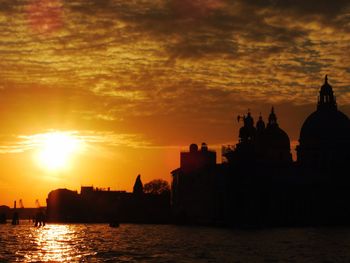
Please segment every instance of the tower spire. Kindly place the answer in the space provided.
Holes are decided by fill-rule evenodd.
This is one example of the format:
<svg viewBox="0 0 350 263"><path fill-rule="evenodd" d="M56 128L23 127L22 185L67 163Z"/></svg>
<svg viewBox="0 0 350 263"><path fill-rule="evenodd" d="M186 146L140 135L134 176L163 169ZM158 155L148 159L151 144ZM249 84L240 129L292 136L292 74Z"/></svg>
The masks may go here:
<svg viewBox="0 0 350 263"><path fill-rule="evenodd" d="M264 130L265 128L265 124L263 120L261 112L260 111L259 120L257 122L256 126L257 134L261 134Z"/></svg>
<svg viewBox="0 0 350 263"><path fill-rule="evenodd" d="M133 189L133 194L139 195L143 194L143 185L141 179L141 175L139 174L136 179L135 182Z"/></svg>

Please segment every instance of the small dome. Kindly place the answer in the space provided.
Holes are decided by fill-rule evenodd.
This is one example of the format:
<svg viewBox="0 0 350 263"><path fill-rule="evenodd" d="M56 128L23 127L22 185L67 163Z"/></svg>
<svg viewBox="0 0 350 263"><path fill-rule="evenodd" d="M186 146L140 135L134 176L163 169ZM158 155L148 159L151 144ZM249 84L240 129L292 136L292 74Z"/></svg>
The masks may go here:
<svg viewBox="0 0 350 263"><path fill-rule="evenodd" d="M272 107L271 112L269 116L269 121L266 127L261 133L258 137L258 141L259 147L261 147L264 149L270 149L290 151L290 141L288 136L286 132L280 128L277 122L277 117L274 111L274 107Z"/></svg>
<svg viewBox="0 0 350 263"><path fill-rule="evenodd" d="M197 152L198 150L198 145L196 144L191 144L189 148L190 152Z"/></svg>
<svg viewBox="0 0 350 263"><path fill-rule="evenodd" d="M201 151L203 152L207 152L208 151L208 147L206 143L203 142L201 145Z"/></svg>
<svg viewBox="0 0 350 263"><path fill-rule="evenodd" d="M305 121L301 129L299 141L301 145L306 144L312 143L329 142L350 142L350 121L348 117L340 111L336 110L317 110L308 117Z"/></svg>
<svg viewBox="0 0 350 263"><path fill-rule="evenodd" d="M267 127L262 133L259 139L259 141L262 147L266 147L274 149L288 150L289 152L290 148L290 140L286 132L280 128L276 125L270 125L272 126L267 126Z"/></svg>

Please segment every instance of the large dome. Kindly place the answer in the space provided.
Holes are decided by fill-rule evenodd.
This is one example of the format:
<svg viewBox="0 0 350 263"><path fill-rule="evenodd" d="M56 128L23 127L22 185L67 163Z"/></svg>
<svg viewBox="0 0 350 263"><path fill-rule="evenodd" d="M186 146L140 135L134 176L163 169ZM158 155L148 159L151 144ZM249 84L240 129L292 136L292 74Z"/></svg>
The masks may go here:
<svg viewBox="0 0 350 263"><path fill-rule="evenodd" d="M333 93L332 86L328 83L328 79L326 74L325 82L321 88L317 108L318 109L306 119L302 127L299 140L300 146L311 145L325 146L328 145L336 145L350 142L350 121L348 117L337 109L337 105L335 97Z"/></svg>
<svg viewBox="0 0 350 263"><path fill-rule="evenodd" d="M342 170L348 166L350 160L348 152L350 145L350 120L346 115L337 109L336 98L326 76L324 85L321 87L318 100L317 110L310 115L305 121L300 131L299 144L297 147L297 161L303 166L322 171L322 173L336 174L340 175Z"/></svg>
<svg viewBox="0 0 350 263"><path fill-rule="evenodd" d="M350 142L350 121L348 117L340 111L336 110L317 110L308 117L305 121L301 129L299 142L302 144L316 142L314 143L323 142Z"/></svg>

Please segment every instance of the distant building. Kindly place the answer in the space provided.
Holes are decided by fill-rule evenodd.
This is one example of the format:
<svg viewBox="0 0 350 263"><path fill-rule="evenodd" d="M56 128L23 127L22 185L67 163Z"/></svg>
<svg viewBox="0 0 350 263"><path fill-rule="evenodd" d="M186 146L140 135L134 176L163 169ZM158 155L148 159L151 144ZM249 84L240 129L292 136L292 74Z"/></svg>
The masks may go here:
<svg viewBox="0 0 350 263"><path fill-rule="evenodd" d="M169 222L170 210L170 200L168 195L162 195L144 194L140 175L135 179L134 192L130 193L125 191L113 191L106 189L95 188L91 186L82 186L80 193L66 189L58 189L50 192L47 199L47 216L49 222L116 222L114 221L123 222L156 223L162 223Z"/></svg>
<svg viewBox="0 0 350 263"><path fill-rule="evenodd" d="M0 208L0 224L2 224L6 223L7 218L10 218L10 211L11 211L10 207L3 205L1 205Z"/></svg>
<svg viewBox="0 0 350 263"><path fill-rule="evenodd" d="M208 150L208 145L207 147L206 143L202 143L200 150L196 144L191 144L188 152L181 152L180 155L180 166L183 171L187 173L194 171L199 170L209 169L215 166L216 162L216 152Z"/></svg>
<svg viewBox="0 0 350 263"><path fill-rule="evenodd" d="M215 224L236 226L257 225L266 226L336 224L350 224L350 194L348 190L350 183L348 176L350 157L349 153L350 145L350 121L348 117L337 109L336 99L326 76L325 83L321 88L316 111L307 118L302 127L297 152L297 161L293 162L291 153L289 137L285 131L279 126L274 108L272 108L266 126L261 114L256 124L250 112L243 116L238 116L238 121L243 120L243 125L239 131L239 142L234 146L224 146L222 151L223 159L223 164L216 164L215 152L198 150L197 145L191 144L189 152L181 152L180 157L180 167L172 172L172 210L177 223Z"/></svg>

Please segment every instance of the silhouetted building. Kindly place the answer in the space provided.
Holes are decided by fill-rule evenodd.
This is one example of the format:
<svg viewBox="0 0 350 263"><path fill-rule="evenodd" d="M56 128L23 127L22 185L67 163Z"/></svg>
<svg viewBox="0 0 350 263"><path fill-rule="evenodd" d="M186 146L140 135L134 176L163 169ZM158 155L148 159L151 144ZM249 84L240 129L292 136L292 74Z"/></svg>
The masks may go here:
<svg viewBox="0 0 350 263"><path fill-rule="evenodd" d="M238 121L243 118L243 127L240 128L239 133L239 141L234 148L234 146L223 146L223 161L232 166L234 166L238 169L244 169L249 170L259 168L259 172L262 172L262 166L270 166L270 169L285 167L289 167L292 163L292 156L290 148L290 141L286 132L282 129L279 126L273 106L269 116L267 125L266 126L262 116L260 115L255 127L254 124L254 120L250 112L243 116L239 116Z"/></svg>
<svg viewBox="0 0 350 263"><path fill-rule="evenodd" d="M10 213L10 207L2 205L1 207L0 205L0 224L5 224L8 217L9 217Z"/></svg>
<svg viewBox="0 0 350 263"><path fill-rule="evenodd" d="M209 169L214 166L215 166L216 162L216 153L212 151L210 151L205 143L202 143L201 147L199 150L197 144L191 144L188 152L181 152L180 155L180 165L182 170L187 173L190 172L198 170Z"/></svg>
<svg viewBox="0 0 350 263"><path fill-rule="evenodd" d="M255 126L253 115L249 112L243 116L238 116L238 121L243 120L243 125L239 131L239 142L234 146L224 146L222 151L223 159L223 164L216 164L215 158L204 156L195 144L190 145L190 152L180 153L180 167L172 172L172 212L177 223L214 224L237 226L275 226L345 224L350 224L350 194L348 190L350 182L347 178L348 170L350 142L350 119L338 110L335 97L326 77L325 82L321 89L316 112L312 113L306 120L301 129L296 163L292 159L289 137L285 131L279 126L274 108L272 108L266 126L261 114ZM215 156L215 152L211 152L210 156Z"/></svg>
<svg viewBox="0 0 350 263"><path fill-rule="evenodd" d="M76 191L72 191L67 189L59 189L52 191L48 194L47 203L47 210L48 220L54 222L76 222L81 212L80 209L80 197Z"/></svg>
<svg viewBox="0 0 350 263"><path fill-rule="evenodd" d="M279 165L287 165L292 163L292 155L290 149L290 141L288 136L286 132L280 128L277 121L277 117L274 111L273 106L272 108L266 128L263 128L263 125L258 122L257 125L257 131L259 131L256 136L256 147L257 157L259 161L266 164Z"/></svg>
<svg viewBox="0 0 350 263"><path fill-rule="evenodd" d="M216 152L209 150L206 144L202 143L200 150L196 144L191 144L188 152L181 152L180 157L180 168L172 171L173 180L172 183L172 206L177 220L186 221L199 221L205 223L209 221L214 212L214 195L213 197L215 186L214 186L216 163Z"/></svg>
<svg viewBox="0 0 350 263"><path fill-rule="evenodd" d="M95 188L91 186L82 186L80 193L66 189L58 189L50 192L47 199L47 217L49 222L104 222L109 223L114 222L163 223L169 222L170 212L170 200L169 195L165 195L143 194L143 185L139 174L135 181L133 193L122 191L112 191L108 189Z"/></svg>
<svg viewBox="0 0 350 263"><path fill-rule="evenodd" d="M317 171L322 170L323 173L330 173L333 177L334 171L348 170L350 142L350 123L349 119L345 114L338 110L335 96L326 76L324 85L321 87L316 111L309 116L305 121L301 129L299 141L299 145L297 148L297 160L299 164L305 168L310 168Z"/></svg>

